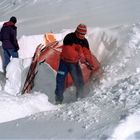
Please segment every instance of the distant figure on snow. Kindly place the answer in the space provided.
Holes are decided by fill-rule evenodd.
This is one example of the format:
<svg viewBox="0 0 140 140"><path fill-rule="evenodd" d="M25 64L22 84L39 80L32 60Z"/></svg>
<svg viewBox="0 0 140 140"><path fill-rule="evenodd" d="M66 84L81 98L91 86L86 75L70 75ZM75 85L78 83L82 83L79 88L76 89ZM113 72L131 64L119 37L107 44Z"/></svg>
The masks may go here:
<svg viewBox="0 0 140 140"><path fill-rule="evenodd" d="M0 36L0 41L2 41L2 46L4 55L4 59L3 66L4 73L6 73L6 68L8 64L10 61L11 55L14 58L18 58L18 54L19 46L17 40L17 27L15 25L17 21L16 17L12 16L9 21L4 23L1 29Z"/></svg>
<svg viewBox="0 0 140 140"><path fill-rule="evenodd" d="M79 61L82 63L86 63L87 62L90 66L90 68L93 68L93 65L91 53L89 48L89 44L87 39L85 37L87 30L86 25L82 24L79 24L76 29L75 32L70 33L66 35L63 41L63 45L61 54L60 59L59 67L57 72L56 81L55 98L56 104L61 104L63 101L63 94L65 87L65 79L68 73L70 73L76 87L77 93L76 92L76 97L78 98L82 95L84 88L84 81L82 73L80 66Z"/></svg>

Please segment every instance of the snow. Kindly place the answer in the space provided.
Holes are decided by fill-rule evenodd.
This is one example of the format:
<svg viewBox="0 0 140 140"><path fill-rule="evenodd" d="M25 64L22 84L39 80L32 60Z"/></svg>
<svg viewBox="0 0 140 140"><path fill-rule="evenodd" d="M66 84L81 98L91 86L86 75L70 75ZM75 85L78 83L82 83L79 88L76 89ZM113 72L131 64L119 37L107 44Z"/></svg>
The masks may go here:
<svg viewBox="0 0 140 140"><path fill-rule="evenodd" d="M117 140L125 140L125 139L129 140L133 140L137 139L138 140L139 138L139 131L140 133L139 129L140 121L139 114L140 116L140 112L139 110L134 113L134 114L127 118L125 122L124 121L120 122L120 124L116 129L112 137L113 139L113 137ZM132 127L127 127L130 126Z"/></svg>
<svg viewBox="0 0 140 140"><path fill-rule="evenodd" d="M13 1L5 0L0 2L0 8L1 16L0 26L13 15L18 16L18 40L20 47L19 53L20 57L19 59L12 59L7 68L6 78L4 75L2 68L2 49L0 49L0 115L0 139L71 139L114 140L140 140L140 134L140 70L140 25L139 10L140 1L136 0L119 0L115 1L109 0L93 0L80 0L82 1L74 0L69 1L63 0L17 0ZM60 105L54 105L54 100L55 80L56 74L50 66L46 64L40 64L35 80L35 85L30 94L21 95L21 90L23 86L33 54L37 45L43 42L43 35L47 32L54 32L57 40L61 41L66 34L75 30L75 27L81 22L87 24L88 30L87 38L89 42L91 51L92 51L101 63L104 71L98 80L93 79L87 89L87 97L75 102L75 88L73 87L66 90L64 94L64 104Z"/></svg>

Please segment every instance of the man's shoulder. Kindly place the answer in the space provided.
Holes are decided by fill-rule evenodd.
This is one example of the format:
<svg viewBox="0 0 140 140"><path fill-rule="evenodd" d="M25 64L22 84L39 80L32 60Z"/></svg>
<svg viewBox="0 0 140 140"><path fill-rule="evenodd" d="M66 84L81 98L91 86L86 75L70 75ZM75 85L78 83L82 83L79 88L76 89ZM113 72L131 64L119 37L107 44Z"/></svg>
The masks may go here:
<svg viewBox="0 0 140 140"><path fill-rule="evenodd" d="M17 28L15 25L13 26L10 27L14 30L17 30Z"/></svg>
<svg viewBox="0 0 140 140"><path fill-rule="evenodd" d="M6 30L4 29L8 30L6 29L11 30L17 30L17 27L15 26L2 26L1 30Z"/></svg>
<svg viewBox="0 0 140 140"><path fill-rule="evenodd" d="M67 34L66 36L70 37L68 36L74 36L76 34L73 32L71 32Z"/></svg>
<svg viewBox="0 0 140 140"><path fill-rule="evenodd" d="M69 33L64 37L64 40L73 40L75 37L73 32Z"/></svg>

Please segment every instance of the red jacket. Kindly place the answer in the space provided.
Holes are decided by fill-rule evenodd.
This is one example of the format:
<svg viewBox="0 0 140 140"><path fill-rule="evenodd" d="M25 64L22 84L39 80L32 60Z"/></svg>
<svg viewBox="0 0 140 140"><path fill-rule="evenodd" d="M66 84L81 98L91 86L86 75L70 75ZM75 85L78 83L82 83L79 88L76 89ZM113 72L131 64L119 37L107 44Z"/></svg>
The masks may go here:
<svg viewBox="0 0 140 140"><path fill-rule="evenodd" d="M67 35L66 36L64 39L63 44L64 44L62 48L61 59L62 59L67 62L73 63L77 63L81 58L84 59L89 62L90 65L93 65L91 53L90 51L88 42L86 38L85 39L81 39L77 38L75 33L71 33Z"/></svg>
<svg viewBox="0 0 140 140"><path fill-rule="evenodd" d="M74 44L72 45L63 45L62 48L61 59L62 59L67 62L76 63L80 60L82 53L83 55L82 51L82 47L80 45Z"/></svg>

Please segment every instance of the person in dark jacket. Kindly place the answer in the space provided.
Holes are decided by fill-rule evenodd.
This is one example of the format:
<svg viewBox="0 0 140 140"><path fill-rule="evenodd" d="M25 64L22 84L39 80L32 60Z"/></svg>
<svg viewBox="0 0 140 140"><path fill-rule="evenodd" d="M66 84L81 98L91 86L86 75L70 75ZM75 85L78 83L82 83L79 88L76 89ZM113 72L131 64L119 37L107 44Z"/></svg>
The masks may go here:
<svg viewBox="0 0 140 140"><path fill-rule="evenodd" d="M68 73L70 73L76 87L77 92L76 93L76 98L79 98L81 94L82 95L84 87L84 81L81 69L79 64L79 60L82 63L88 62L90 64L90 68L94 67L93 66L93 63L91 57L91 53L89 48L89 44L85 36L87 32L87 30L86 25L82 24L79 24L76 29L75 32L70 33L66 35L63 41L63 45L61 54L60 59L59 67L57 72L56 81L55 98L56 104L61 104L63 101L63 93L65 89L65 79Z"/></svg>
<svg viewBox="0 0 140 140"><path fill-rule="evenodd" d="M14 58L18 58L18 54L19 46L17 40L17 27L15 25L17 21L16 17L12 16L9 21L4 23L1 29L0 36L0 41L2 41L2 46L4 54L4 58L3 67L4 72L6 72L6 68L9 62L10 62L10 58L12 57Z"/></svg>

